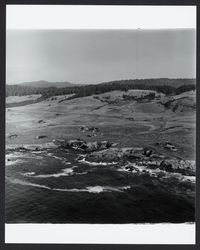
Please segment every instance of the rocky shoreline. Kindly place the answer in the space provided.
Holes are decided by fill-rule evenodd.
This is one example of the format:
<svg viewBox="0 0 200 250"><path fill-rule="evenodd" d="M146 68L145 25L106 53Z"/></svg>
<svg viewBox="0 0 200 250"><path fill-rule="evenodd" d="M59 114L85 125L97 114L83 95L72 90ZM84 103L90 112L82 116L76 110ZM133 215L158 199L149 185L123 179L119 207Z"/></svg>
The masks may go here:
<svg viewBox="0 0 200 250"><path fill-rule="evenodd" d="M10 146L6 148L6 153L17 152L31 152L36 153L42 151L42 150L55 149L61 150L63 152L67 152L70 150L75 151L77 156L76 161L80 163L96 166L107 166L118 165L122 166L125 171L136 173L145 172L159 171L178 174L185 176L195 176L196 167L194 160L185 160L173 158L168 157L163 154L161 154L154 149L149 147L149 148L138 147L126 148L114 147L118 144L111 142L107 141L103 141L87 142L79 139L73 140L64 140L53 140L53 142L49 143L33 145L26 145L22 146L16 145Z"/></svg>

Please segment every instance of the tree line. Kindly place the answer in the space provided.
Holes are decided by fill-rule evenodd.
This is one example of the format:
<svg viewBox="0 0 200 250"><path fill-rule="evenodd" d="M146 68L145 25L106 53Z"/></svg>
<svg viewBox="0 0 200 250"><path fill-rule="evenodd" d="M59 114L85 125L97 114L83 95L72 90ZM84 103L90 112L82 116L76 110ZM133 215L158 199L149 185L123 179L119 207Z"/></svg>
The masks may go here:
<svg viewBox="0 0 200 250"><path fill-rule="evenodd" d="M11 96L20 96L37 94L41 94L43 98L47 98L53 96L62 95L75 94L70 98L75 98L94 95L101 94L107 92L116 90L127 91L130 89L153 90L161 93L168 94L178 94L182 93L186 91L195 90L196 86L196 82L195 79L166 79L162 78L160 79L152 79L130 80L124 80L107 82L94 85L94 84L87 85L71 86L63 88L49 87L34 87L15 85L6 85L6 97Z"/></svg>

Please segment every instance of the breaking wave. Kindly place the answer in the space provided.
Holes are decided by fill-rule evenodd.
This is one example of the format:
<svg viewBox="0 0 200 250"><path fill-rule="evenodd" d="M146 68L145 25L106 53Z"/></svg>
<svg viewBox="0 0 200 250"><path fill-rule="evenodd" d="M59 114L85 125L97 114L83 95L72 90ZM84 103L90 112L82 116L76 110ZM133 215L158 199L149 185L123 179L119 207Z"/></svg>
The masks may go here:
<svg viewBox="0 0 200 250"><path fill-rule="evenodd" d="M73 172L73 168L65 168L67 169L63 169L61 172L52 174L45 174L33 175L30 177L43 178L48 178L53 177L57 178L61 176L68 176L72 174Z"/></svg>
<svg viewBox="0 0 200 250"><path fill-rule="evenodd" d="M14 184L18 184L26 186L30 186L39 188L46 189L54 191L69 192L82 192L95 193L110 192L114 191L117 192L123 192L123 190L126 190L131 188L131 186L114 187L106 186L89 186L85 188L80 189L76 188L69 189L63 188L51 188L45 185L42 185L25 181L23 181L19 179L12 179L7 177L7 178L5 179Z"/></svg>
<svg viewBox="0 0 200 250"><path fill-rule="evenodd" d="M48 174L38 174L38 175L34 172L29 172L23 173L24 176L36 178L50 178L52 177L57 178L62 176L79 175L84 175L88 173L90 171L78 172L74 172L73 168L77 168L77 166L73 166L75 167L63 169L62 171L58 173Z"/></svg>
<svg viewBox="0 0 200 250"><path fill-rule="evenodd" d="M115 165L118 163L116 162L92 162L85 160L85 158L82 159L77 161L80 163L82 163L92 166L102 166Z"/></svg>

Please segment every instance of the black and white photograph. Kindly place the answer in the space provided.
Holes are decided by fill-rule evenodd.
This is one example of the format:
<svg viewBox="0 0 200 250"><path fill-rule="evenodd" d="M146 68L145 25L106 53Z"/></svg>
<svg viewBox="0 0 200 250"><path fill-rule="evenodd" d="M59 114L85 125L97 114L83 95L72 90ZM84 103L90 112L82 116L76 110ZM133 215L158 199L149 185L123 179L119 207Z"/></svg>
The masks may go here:
<svg viewBox="0 0 200 250"><path fill-rule="evenodd" d="M109 12L113 14L113 21L117 16L122 25L116 26L110 17L110 25L103 27L97 22L89 28L86 19L78 21L79 12L74 5L78 25L65 25L64 17L68 20L73 13L68 5L61 8L52 7L62 20L64 26L57 27L49 25L57 21L54 15L46 16L45 5L40 13L42 6L26 7L35 11L35 16L26 10L25 6L7 6L6 53L6 129L5 182L5 225L22 224L50 224L81 225L85 224L116 225L181 225L195 226L196 162L196 28L195 7L172 7L169 11L163 6L163 16L156 6L137 9L137 5L130 7L126 14L128 26L124 29L120 12L123 6L119 7L110 12L105 8L101 17L108 21ZM176 15L177 23L183 19L186 24L181 26L172 21L167 22L169 27L163 25L159 18ZM22 14L17 28L14 12ZM44 15L44 20L37 26L37 14ZM129 12L132 8L141 15L139 19ZM95 19L95 11L91 10L88 15ZM25 20L29 20L34 16L33 24L29 25ZM154 14L156 26L151 24ZM140 20L145 21L149 26L145 26ZM133 26L130 18L133 17Z"/></svg>

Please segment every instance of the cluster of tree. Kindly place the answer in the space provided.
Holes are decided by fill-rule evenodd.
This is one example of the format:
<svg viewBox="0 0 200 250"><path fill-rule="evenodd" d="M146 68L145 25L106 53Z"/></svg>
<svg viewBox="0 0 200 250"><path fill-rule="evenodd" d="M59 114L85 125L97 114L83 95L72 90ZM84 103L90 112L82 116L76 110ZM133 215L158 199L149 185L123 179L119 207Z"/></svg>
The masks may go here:
<svg viewBox="0 0 200 250"><path fill-rule="evenodd" d="M43 93L41 88L37 88L24 86L16 85L6 85L6 97L11 96L21 96L37 94L41 94Z"/></svg>
<svg viewBox="0 0 200 250"><path fill-rule="evenodd" d="M100 94L115 90L127 91L130 89L153 90L167 94L178 94L182 93L186 91L193 90L195 89L195 79L166 79L160 78L162 79L158 79L124 80L108 82L94 85L87 85L71 86L63 88L49 87L50 88L31 87L16 85L6 85L6 96L19 96L37 94L42 94L43 98L47 98L53 96L62 95L75 94L70 98L74 98L87 96Z"/></svg>
<svg viewBox="0 0 200 250"><path fill-rule="evenodd" d="M149 101L154 99L156 95L155 94L153 91L152 93L151 93L144 95L140 96L140 97L129 95L124 94L123 97L124 100L137 100L138 102L141 101L147 100Z"/></svg>
<svg viewBox="0 0 200 250"><path fill-rule="evenodd" d="M175 93L178 94L180 94L187 91L195 90L195 85L193 84L189 84L191 85L183 85L175 89Z"/></svg>
<svg viewBox="0 0 200 250"><path fill-rule="evenodd" d="M39 102L44 100L45 99L42 95L40 98L33 100L27 100L19 102L7 103L6 104L6 108L16 107L21 106L23 106Z"/></svg>

